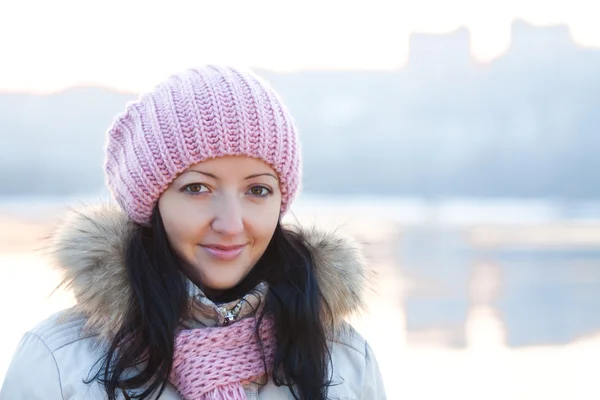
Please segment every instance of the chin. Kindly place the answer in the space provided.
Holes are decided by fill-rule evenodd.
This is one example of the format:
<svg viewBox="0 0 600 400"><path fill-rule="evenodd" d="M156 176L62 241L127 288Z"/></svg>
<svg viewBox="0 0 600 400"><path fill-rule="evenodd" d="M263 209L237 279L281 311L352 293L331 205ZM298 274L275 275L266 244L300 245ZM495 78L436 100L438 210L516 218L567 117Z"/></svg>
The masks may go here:
<svg viewBox="0 0 600 400"><path fill-rule="evenodd" d="M227 276L221 272L214 274L203 274L202 285L212 290L217 290L219 291L231 289L240 283L247 274L236 274L236 276Z"/></svg>

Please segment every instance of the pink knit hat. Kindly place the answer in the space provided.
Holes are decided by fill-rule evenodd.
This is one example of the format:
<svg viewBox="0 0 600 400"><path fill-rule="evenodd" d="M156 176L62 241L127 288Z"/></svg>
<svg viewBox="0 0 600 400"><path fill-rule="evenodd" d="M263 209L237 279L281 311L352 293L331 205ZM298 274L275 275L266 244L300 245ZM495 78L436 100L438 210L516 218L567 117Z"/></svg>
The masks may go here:
<svg viewBox="0 0 600 400"><path fill-rule="evenodd" d="M208 159L225 156L243 155L263 160L277 172L282 196L281 215L283 215L297 192L301 174L300 151L296 128L289 112L273 89L252 72L221 66L210 65L185 71L172 76L153 90L127 106L125 112L117 117L109 131L105 167L108 185L117 201L133 221L145 225L149 223L153 209L161 194L176 177L190 166Z"/></svg>

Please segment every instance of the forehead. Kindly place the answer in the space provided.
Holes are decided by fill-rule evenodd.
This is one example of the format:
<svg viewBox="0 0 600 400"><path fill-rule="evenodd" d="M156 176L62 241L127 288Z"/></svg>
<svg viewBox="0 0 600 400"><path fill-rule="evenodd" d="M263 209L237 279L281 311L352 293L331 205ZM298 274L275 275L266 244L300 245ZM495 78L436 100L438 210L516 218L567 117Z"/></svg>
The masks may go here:
<svg viewBox="0 0 600 400"><path fill-rule="evenodd" d="M263 174L267 173L277 176L276 172L272 167L262 160L260 159L244 156L225 156L206 160L191 166L184 171L184 173L189 171L204 172L220 177L237 177L235 176L246 177L252 174Z"/></svg>

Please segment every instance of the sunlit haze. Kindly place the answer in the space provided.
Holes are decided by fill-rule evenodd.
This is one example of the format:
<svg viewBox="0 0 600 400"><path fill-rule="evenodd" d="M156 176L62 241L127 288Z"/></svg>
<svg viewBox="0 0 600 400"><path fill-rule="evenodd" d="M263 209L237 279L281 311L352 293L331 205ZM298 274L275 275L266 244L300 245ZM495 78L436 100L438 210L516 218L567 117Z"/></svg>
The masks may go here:
<svg viewBox="0 0 600 400"><path fill-rule="evenodd" d="M446 33L464 25L470 29L473 57L482 64L502 54L509 45L510 24L517 17L538 25L565 23L569 25L574 40L580 45L600 47L600 26L594 18L591 2L586 0L557 0L553 2L534 0L458 0L451 2L445 0L293 1L198 1L172 0L168 2L105 0L101 2L22 0L8 0L0 3L0 91L48 92L83 84L101 85L125 91L145 90L169 73L195 64L210 62L223 62L279 70L318 68L392 69L402 66L407 61L409 33L414 32Z"/></svg>

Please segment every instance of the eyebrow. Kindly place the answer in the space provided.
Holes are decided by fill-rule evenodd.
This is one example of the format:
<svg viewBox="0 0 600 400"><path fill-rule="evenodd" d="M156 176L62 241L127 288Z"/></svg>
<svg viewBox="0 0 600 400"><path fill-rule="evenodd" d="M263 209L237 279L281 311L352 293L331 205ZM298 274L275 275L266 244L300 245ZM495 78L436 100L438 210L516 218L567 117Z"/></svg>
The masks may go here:
<svg viewBox="0 0 600 400"><path fill-rule="evenodd" d="M256 174L250 175L244 178L246 180L251 179L262 176L269 176L273 178L277 181L278 181L278 177L270 173L258 173L260 174Z"/></svg>
<svg viewBox="0 0 600 400"><path fill-rule="evenodd" d="M248 176L243 179L247 180L255 178L262 176L269 176L273 178L277 181L278 181L278 179L276 175L269 173L260 173L256 174L253 174ZM209 177L216 180L220 180L219 179L216 175L206 172L200 171L195 169L191 169L185 172L195 172Z"/></svg>

